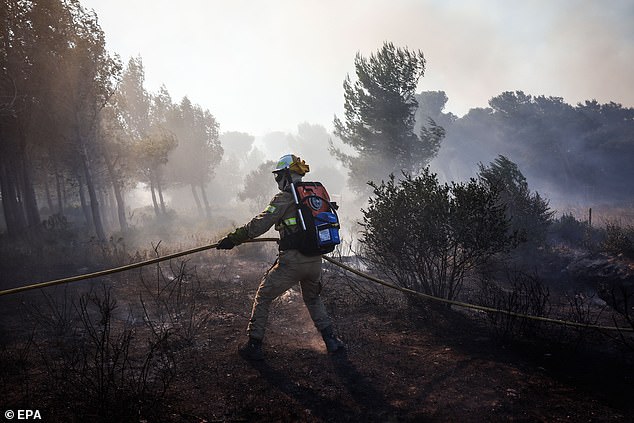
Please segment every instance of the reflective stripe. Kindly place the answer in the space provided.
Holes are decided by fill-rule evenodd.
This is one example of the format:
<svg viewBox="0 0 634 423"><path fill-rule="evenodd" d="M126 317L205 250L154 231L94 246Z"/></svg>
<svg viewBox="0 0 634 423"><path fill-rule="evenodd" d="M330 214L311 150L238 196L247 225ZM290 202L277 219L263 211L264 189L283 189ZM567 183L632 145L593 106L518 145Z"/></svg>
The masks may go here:
<svg viewBox="0 0 634 423"><path fill-rule="evenodd" d="M266 213L274 213L277 208L275 206L271 205L269 205L265 210Z"/></svg>
<svg viewBox="0 0 634 423"><path fill-rule="evenodd" d="M283 221L286 226L292 226L297 224L297 219L294 217L290 217L292 218L288 218Z"/></svg>

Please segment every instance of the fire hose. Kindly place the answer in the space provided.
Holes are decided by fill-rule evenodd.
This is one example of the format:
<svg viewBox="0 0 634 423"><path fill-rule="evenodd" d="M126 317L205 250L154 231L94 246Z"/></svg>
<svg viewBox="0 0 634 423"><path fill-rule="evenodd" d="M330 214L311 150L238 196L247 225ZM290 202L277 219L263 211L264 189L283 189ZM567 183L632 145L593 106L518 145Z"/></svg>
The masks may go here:
<svg viewBox="0 0 634 423"><path fill-rule="evenodd" d="M525 314L501 309L437 297L393 284L358 270L324 254L323 259L345 270L363 278L388 288L392 289L427 300L433 301L468 309L489 313L496 313L513 317L560 325L588 329L593 329L607 331L634 332L634 328L591 324ZM8 289L0 290L0 297L30 290L38 289L95 278L122 272L193 254L215 248L219 244L210 244L203 246L186 250L147 260L91 273L26 285ZM245 243L266 242L278 242L278 238L257 238L245 241Z"/></svg>

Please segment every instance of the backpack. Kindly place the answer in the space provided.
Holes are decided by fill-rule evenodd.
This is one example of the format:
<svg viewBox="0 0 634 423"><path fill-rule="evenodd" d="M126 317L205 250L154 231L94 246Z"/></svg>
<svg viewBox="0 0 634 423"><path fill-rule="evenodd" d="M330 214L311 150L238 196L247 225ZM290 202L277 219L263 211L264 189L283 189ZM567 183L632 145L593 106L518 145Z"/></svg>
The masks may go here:
<svg viewBox="0 0 634 423"><path fill-rule="evenodd" d="M336 203L331 201L326 188L319 182L297 182L293 186L295 202L298 208L298 214L301 228L294 243L296 248L303 254L311 256L331 253L340 242L339 232L340 226L337 211L338 207Z"/></svg>

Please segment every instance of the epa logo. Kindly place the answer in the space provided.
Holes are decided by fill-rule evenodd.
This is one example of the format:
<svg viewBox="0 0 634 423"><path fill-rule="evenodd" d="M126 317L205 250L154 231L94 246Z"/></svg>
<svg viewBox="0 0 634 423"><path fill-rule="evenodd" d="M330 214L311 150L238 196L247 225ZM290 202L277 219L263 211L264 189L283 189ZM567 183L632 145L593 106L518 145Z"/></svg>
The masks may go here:
<svg viewBox="0 0 634 423"><path fill-rule="evenodd" d="M13 420L14 418L18 420L28 420L32 419L37 420L41 420L41 415L39 410L19 410L15 411L11 410L7 410L4 414L5 418L9 420Z"/></svg>

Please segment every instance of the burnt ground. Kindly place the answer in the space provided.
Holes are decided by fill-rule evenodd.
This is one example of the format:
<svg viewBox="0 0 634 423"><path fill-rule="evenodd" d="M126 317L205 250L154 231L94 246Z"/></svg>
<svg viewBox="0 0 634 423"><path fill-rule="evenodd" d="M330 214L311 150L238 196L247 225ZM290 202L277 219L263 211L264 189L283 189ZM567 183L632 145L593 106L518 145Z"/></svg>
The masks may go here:
<svg viewBox="0 0 634 423"><path fill-rule="evenodd" d="M222 260L216 251L199 255L191 261L200 284L198 316L205 315L205 324L196 330L189 344L176 348L175 373L166 392L157 394L150 407L141 408L138 415L101 421L174 422L258 421L345 422L407 422L411 421L470 422L625 422L634 420L633 352L602 336L597 342L558 342L552 338L501 341L473 316L442 308L418 308L410 306L396 293L352 290L338 272L324 273L324 299L340 336L348 346L346 354L328 355L298 293L292 290L273 304L265 341L266 361L246 362L236 352L245 339L244 331L259 279L270 264L265 260L231 253ZM96 417L97 412L80 409L85 404L59 392L53 395L45 361L47 341L38 340L41 327L27 324L33 317L25 304L41 302L41 293L35 292L11 298L0 298L3 316L0 391L0 408L26 408L43 410L43 421L85 421L86 416ZM138 273L89 282L95 286L105 283L112 286L124 320L125 310L139 298ZM28 334L34 334L32 353L23 355ZM75 285L69 296L78 296L88 288ZM138 349L144 346L143 338L139 335ZM153 278L149 269L146 280Z"/></svg>

